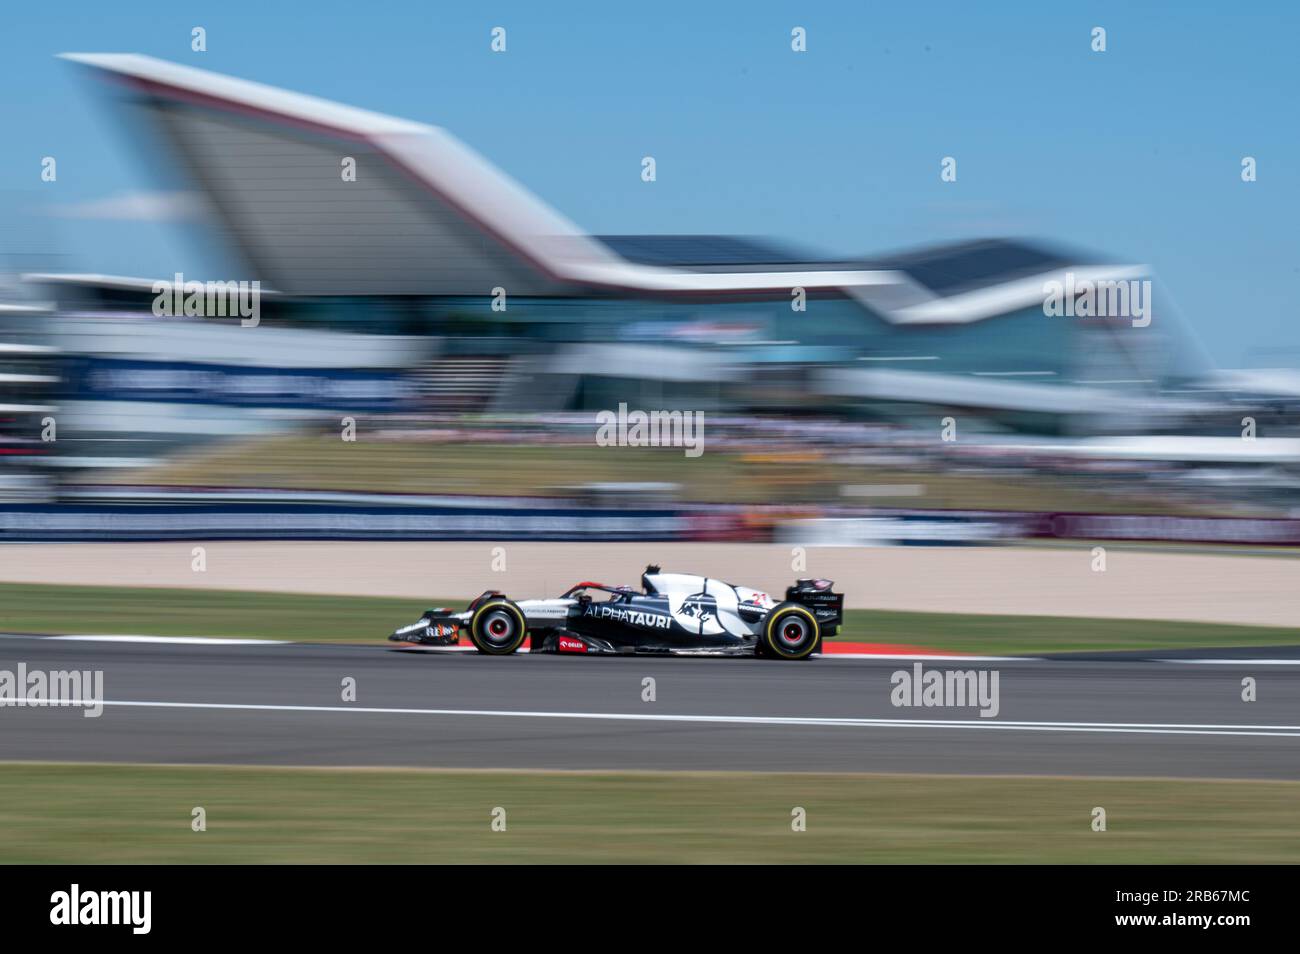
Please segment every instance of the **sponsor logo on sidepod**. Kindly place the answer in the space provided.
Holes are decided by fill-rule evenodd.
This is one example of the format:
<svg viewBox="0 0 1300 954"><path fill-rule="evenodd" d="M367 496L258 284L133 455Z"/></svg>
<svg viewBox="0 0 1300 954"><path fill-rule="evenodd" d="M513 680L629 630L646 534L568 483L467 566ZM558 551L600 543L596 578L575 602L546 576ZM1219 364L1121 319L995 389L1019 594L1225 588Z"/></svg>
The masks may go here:
<svg viewBox="0 0 1300 954"><path fill-rule="evenodd" d="M689 596L684 600L680 611L682 615L697 621L702 625L717 615L717 601L715 597L705 592L699 592Z"/></svg>
<svg viewBox="0 0 1300 954"><path fill-rule="evenodd" d="M588 651L587 645L581 641L562 636L558 640L557 647L559 651L566 652L579 652L584 653Z"/></svg>
<svg viewBox="0 0 1300 954"><path fill-rule="evenodd" d="M605 619L613 619L633 625L648 628L670 628L670 618L661 615L616 607L605 604L591 604L587 606L586 615L599 617Z"/></svg>

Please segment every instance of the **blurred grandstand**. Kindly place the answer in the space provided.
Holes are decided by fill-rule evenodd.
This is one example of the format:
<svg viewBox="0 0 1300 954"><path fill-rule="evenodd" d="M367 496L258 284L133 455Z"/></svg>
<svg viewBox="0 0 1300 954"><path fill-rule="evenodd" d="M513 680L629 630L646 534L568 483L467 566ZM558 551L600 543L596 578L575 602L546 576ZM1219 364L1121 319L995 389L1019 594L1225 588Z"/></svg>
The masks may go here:
<svg viewBox="0 0 1300 954"><path fill-rule="evenodd" d="M41 438L57 409L55 402L60 382L58 357L53 347L47 344L49 307L25 301L22 288L0 283L0 500L44 500L50 495L49 452L55 444Z"/></svg>
<svg viewBox="0 0 1300 954"><path fill-rule="evenodd" d="M1125 319L1046 317L1043 304L1047 282L1150 280L1147 267L1025 240L992 239L920 249L893 256L823 260L766 240L727 236L587 235L442 130L141 56L89 54L68 56L111 82L132 117L143 117L212 210L204 226L237 260L236 274L190 278L261 282L261 323L245 329L237 319L156 317L152 303L175 279L41 272L24 277L40 333L6 358L7 455L30 452L35 415L58 402L59 439L48 469L66 500L166 497L184 488L286 495L400 493L469 499L543 497L576 505L743 508L742 524L766 529L790 517L910 517L921 511L1300 517L1300 381L1294 373L1222 373L1212 367L1159 284L1149 327ZM611 450L594 446L595 412L619 406L704 411L707 454L695 461L667 448ZM1025 528L981 521L981 534L1014 536ZM338 440L343 416L359 422L355 446ZM58 353L57 377L25 371ZM956 421L956 441L939 439L947 417ZM347 159L355 162L355 182L339 174ZM1244 417L1254 420L1253 440L1242 439Z"/></svg>

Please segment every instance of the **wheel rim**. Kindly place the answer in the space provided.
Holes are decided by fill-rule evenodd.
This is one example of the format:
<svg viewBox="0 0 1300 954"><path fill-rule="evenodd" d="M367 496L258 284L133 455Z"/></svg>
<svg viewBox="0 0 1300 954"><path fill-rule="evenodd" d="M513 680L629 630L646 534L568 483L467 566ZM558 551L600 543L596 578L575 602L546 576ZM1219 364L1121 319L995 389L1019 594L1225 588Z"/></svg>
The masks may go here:
<svg viewBox="0 0 1300 954"><path fill-rule="evenodd" d="M502 610L495 610L487 615L483 629L485 641L495 646L508 645L512 640L516 631L516 622L508 611Z"/></svg>
<svg viewBox="0 0 1300 954"><path fill-rule="evenodd" d="M793 651L797 651L803 648L809 640L811 632L806 620L793 615L781 621L777 634L777 640L782 648Z"/></svg>

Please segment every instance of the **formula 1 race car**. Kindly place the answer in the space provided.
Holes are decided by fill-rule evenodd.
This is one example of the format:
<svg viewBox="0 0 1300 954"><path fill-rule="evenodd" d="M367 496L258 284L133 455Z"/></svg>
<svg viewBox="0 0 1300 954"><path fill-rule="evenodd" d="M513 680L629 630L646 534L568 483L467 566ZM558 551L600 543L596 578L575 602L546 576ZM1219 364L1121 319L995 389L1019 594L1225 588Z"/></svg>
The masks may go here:
<svg viewBox="0 0 1300 954"><path fill-rule="evenodd" d="M444 608L428 610L418 622L395 631L389 640L435 646L457 645L463 632L478 651L490 655L514 654L531 635L531 651L571 654L644 654L750 656L789 660L803 659L820 650L822 638L836 635L842 622L843 595L833 592L830 580L800 580L788 588L781 603L764 592L697 575L665 573L652 564L641 577L642 591L590 582L577 583L558 598L514 601L497 591L487 591L474 600L463 613Z"/></svg>

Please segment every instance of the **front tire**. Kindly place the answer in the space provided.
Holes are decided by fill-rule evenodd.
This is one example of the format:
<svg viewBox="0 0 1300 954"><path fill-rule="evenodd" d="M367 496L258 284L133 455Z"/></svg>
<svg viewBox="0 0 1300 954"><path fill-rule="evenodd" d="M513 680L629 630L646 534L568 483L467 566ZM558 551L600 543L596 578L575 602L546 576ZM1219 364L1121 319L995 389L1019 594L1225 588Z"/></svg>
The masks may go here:
<svg viewBox="0 0 1300 954"><path fill-rule="evenodd" d="M765 621L759 647L765 656L786 660L800 660L808 657L818 645L820 636L819 625L813 613L801 605L787 602L776 606Z"/></svg>
<svg viewBox="0 0 1300 954"><path fill-rule="evenodd" d="M477 608L470 622L469 633L471 641L479 652L490 655L507 655L516 652L522 645L528 634L525 616L516 604L505 598L498 597L487 600Z"/></svg>

